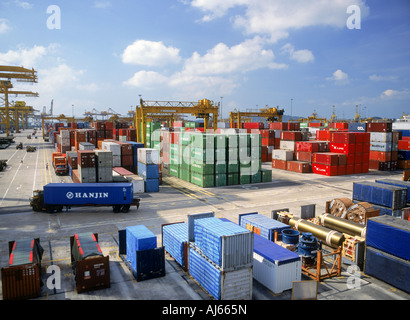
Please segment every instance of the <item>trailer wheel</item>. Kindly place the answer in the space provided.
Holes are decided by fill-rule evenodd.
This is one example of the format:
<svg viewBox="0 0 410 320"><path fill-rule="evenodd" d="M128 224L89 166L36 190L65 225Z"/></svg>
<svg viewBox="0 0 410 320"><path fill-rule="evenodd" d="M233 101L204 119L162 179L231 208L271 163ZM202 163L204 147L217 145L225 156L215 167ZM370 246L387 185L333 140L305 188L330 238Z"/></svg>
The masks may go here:
<svg viewBox="0 0 410 320"><path fill-rule="evenodd" d="M114 205L113 208L113 212L115 213L119 213L121 209L121 206L119 205Z"/></svg>
<svg viewBox="0 0 410 320"><path fill-rule="evenodd" d="M129 212L130 206L131 205L124 205L121 210L124 214L125 213Z"/></svg>
<svg viewBox="0 0 410 320"><path fill-rule="evenodd" d="M54 211L53 207L49 206L46 206L46 212L49 213L53 213Z"/></svg>

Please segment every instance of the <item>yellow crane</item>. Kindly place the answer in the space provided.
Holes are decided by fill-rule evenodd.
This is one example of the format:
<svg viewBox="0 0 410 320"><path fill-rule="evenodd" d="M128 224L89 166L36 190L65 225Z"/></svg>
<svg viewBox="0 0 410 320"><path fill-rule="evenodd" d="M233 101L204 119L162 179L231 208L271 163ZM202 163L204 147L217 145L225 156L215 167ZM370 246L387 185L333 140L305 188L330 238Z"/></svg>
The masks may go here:
<svg viewBox="0 0 410 320"><path fill-rule="evenodd" d="M205 130L209 128L209 124L212 114L212 128L216 130L217 126L219 107L214 105L213 102L207 99L203 99L196 102L168 101L145 101L140 98L140 106L136 106L135 119L135 125L137 133L137 140L145 144L146 142L146 125L148 120L154 116L184 114L189 114L198 118L204 118L204 126Z"/></svg>
<svg viewBox="0 0 410 320"><path fill-rule="evenodd" d="M35 93L27 91L15 91L11 90L13 87L11 80L15 80L18 82L22 82L37 83L38 79L37 76L37 72L33 69L27 69L22 67L12 66L6 66L0 65L0 94L4 95L4 102L5 108L4 112L5 116L5 125L6 135L9 136L10 118L10 113L9 106L10 108L9 99L9 94L22 95L38 97L38 93Z"/></svg>
<svg viewBox="0 0 410 320"><path fill-rule="evenodd" d="M265 109L261 109L258 111L254 111L246 112L236 111L230 112L230 127L233 128L235 127L235 123L237 123L237 128L241 128L243 120L243 118L256 117L265 118L267 121L272 122L279 121L277 122L282 122L282 119L284 114L284 110L273 107L274 108L269 108L267 105Z"/></svg>

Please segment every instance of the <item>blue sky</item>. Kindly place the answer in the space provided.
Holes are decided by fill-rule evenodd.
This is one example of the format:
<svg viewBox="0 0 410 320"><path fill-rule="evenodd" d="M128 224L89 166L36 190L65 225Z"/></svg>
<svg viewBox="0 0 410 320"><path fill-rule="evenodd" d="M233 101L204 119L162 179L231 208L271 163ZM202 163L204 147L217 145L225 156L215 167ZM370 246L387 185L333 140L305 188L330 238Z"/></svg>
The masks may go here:
<svg viewBox="0 0 410 320"><path fill-rule="evenodd" d="M17 65L38 70L39 84L29 85L15 83L15 89L27 89L39 93L39 98L16 97L41 111L54 99L54 114L83 116L84 111L113 109L124 116L139 103L139 95L146 100L195 101L206 98L222 104L224 118L235 108L241 110L280 106L289 115L307 117L315 110L320 117L330 117L334 106L337 117L353 118L358 104L361 116L400 117L404 111L410 114L410 2L406 0L308 0L153 0L147 1L115 0L60 1L0 0L0 65ZM47 8L54 4L60 9L61 29L49 29L47 22L57 22L55 11L47 13ZM347 20L358 26L359 19L353 20L353 14L360 18L360 29L348 29ZM348 13L346 8L354 4L361 10Z"/></svg>

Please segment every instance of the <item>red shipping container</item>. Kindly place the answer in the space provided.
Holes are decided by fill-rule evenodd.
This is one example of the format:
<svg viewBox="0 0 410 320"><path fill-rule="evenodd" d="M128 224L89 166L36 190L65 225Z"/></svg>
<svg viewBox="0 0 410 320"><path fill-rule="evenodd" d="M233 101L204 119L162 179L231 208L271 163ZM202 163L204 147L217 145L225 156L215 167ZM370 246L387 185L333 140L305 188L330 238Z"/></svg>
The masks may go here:
<svg viewBox="0 0 410 320"><path fill-rule="evenodd" d="M105 122L104 124L106 132L108 130L112 130L113 128L113 123L111 122Z"/></svg>
<svg viewBox="0 0 410 320"><path fill-rule="evenodd" d="M255 122L247 122L243 123L243 128L248 129L264 129L264 125L263 123Z"/></svg>
<svg viewBox="0 0 410 320"><path fill-rule="evenodd" d="M95 167L96 165L96 156L93 150L78 150L77 153L78 158L77 161L77 165L82 167L84 168L88 168Z"/></svg>
<svg viewBox="0 0 410 320"><path fill-rule="evenodd" d="M296 151L296 160L300 161L304 161L307 162L312 163L313 154L312 152L302 151Z"/></svg>
<svg viewBox="0 0 410 320"><path fill-rule="evenodd" d="M410 140L399 140L398 143L398 149L401 150L410 150Z"/></svg>
<svg viewBox="0 0 410 320"><path fill-rule="evenodd" d="M328 165L316 163L313 163L312 166L312 172L318 174L329 176L337 176L338 174L338 166L336 165Z"/></svg>
<svg viewBox="0 0 410 320"><path fill-rule="evenodd" d="M357 174L362 172L362 164L360 163L356 163L354 166L354 174Z"/></svg>
<svg viewBox="0 0 410 320"><path fill-rule="evenodd" d="M369 153L362 153L362 161L360 162L364 163L368 163L370 158Z"/></svg>
<svg viewBox="0 0 410 320"><path fill-rule="evenodd" d="M401 139L401 140L410 141L410 136L403 136Z"/></svg>
<svg viewBox="0 0 410 320"><path fill-rule="evenodd" d="M308 162L300 161L287 161L287 170L290 171L301 173L310 173L310 165Z"/></svg>
<svg viewBox="0 0 410 320"><path fill-rule="evenodd" d="M357 153L355 154L354 155L354 163L357 164L361 164L362 162L362 153Z"/></svg>
<svg viewBox="0 0 410 320"><path fill-rule="evenodd" d="M364 133L357 132L353 133L355 134L356 143L363 143L364 141Z"/></svg>
<svg viewBox="0 0 410 320"><path fill-rule="evenodd" d="M346 173L346 165L339 165L338 168L338 174L336 175L345 175Z"/></svg>
<svg viewBox="0 0 410 320"><path fill-rule="evenodd" d="M372 151L371 151L369 153L369 160L374 160L382 162L388 162L392 160L391 157L391 152Z"/></svg>
<svg viewBox="0 0 410 320"><path fill-rule="evenodd" d="M297 141L295 144L295 151L315 152L327 152L328 150L328 142L322 141Z"/></svg>
<svg viewBox="0 0 410 320"><path fill-rule="evenodd" d="M288 123L286 122L272 122L270 123L269 124L269 129L278 130L284 130L284 131L288 130Z"/></svg>
<svg viewBox="0 0 410 320"><path fill-rule="evenodd" d="M288 125L288 130L291 131L300 131L300 123L296 122L289 122Z"/></svg>
<svg viewBox="0 0 410 320"><path fill-rule="evenodd" d="M322 123L320 122L309 122L308 126L311 127L318 127L322 126Z"/></svg>
<svg viewBox="0 0 410 320"><path fill-rule="evenodd" d="M398 163L397 167L400 169L410 169L410 160L398 160L397 163Z"/></svg>
<svg viewBox="0 0 410 320"><path fill-rule="evenodd" d="M355 154L350 154L352 155L346 155L346 164L351 165L353 165L355 162Z"/></svg>
<svg viewBox="0 0 410 320"><path fill-rule="evenodd" d="M347 164L346 167L346 175L354 174L354 164Z"/></svg>
<svg viewBox="0 0 410 320"><path fill-rule="evenodd" d="M392 123L368 123L367 126L367 132L392 132Z"/></svg>
<svg viewBox="0 0 410 320"><path fill-rule="evenodd" d="M339 155L336 153L332 153L328 152L330 153L314 153L313 156L312 162L314 163L328 165L333 166L337 166L339 163Z"/></svg>
<svg viewBox="0 0 410 320"><path fill-rule="evenodd" d="M368 173L369 171L369 162L365 163L362 163L362 168L361 173Z"/></svg>
<svg viewBox="0 0 410 320"><path fill-rule="evenodd" d="M302 139L302 133L299 131L282 131L281 134L281 140L294 141L301 141Z"/></svg>
<svg viewBox="0 0 410 320"><path fill-rule="evenodd" d="M355 152L358 153L362 153L363 151L363 144L361 143L356 143L355 146Z"/></svg>
<svg viewBox="0 0 410 320"><path fill-rule="evenodd" d="M331 137L331 131L329 130L320 130L316 131L316 139L320 141L330 141Z"/></svg>
<svg viewBox="0 0 410 320"><path fill-rule="evenodd" d="M263 137L262 136L261 141L262 146L269 146L270 140L271 139Z"/></svg>
<svg viewBox="0 0 410 320"><path fill-rule="evenodd" d="M284 170L288 169L287 168L287 161L285 160L272 159L272 168Z"/></svg>
<svg viewBox="0 0 410 320"><path fill-rule="evenodd" d="M331 132L331 142L348 144L352 144L356 143L356 136L354 132L339 132L335 131L337 132Z"/></svg>
<svg viewBox="0 0 410 320"><path fill-rule="evenodd" d="M123 167L128 166L132 166L133 164L133 156L132 154L130 155L122 155L121 158L121 164Z"/></svg>
<svg viewBox="0 0 410 320"><path fill-rule="evenodd" d="M340 143L330 142L329 144L329 148L330 152L341 153L343 153L347 155L352 154L354 154L355 150L355 144L350 144Z"/></svg>
<svg viewBox="0 0 410 320"><path fill-rule="evenodd" d="M338 123L333 123L333 128L340 129L348 129L349 124L346 122L340 122Z"/></svg>
<svg viewBox="0 0 410 320"><path fill-rule="evenodd" d="M338 154L338 165L345 165L343 166L347 165L347 156L344 154Z"/></svg>
<svg viewBox="0 0 410 320"><path fill-rule="evenodd" d="M362 146L362 151L363 153L367 153L370 152L370 142L364 142Z"/></svg>
<svg viewBox="0 0 410 320"><path fill-rule="evenodd" d="M391 161L397 161L398 159L398 151L392 151L391 154Z"/></svg>

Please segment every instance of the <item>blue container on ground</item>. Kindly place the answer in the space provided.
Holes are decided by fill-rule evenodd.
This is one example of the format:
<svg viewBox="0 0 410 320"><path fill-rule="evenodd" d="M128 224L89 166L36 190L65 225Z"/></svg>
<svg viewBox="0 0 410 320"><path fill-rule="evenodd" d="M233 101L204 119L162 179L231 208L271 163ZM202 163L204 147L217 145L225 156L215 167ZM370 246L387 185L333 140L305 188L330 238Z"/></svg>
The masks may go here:
<svg viewBox="0 0 410 320"><path fill-rule="evenodd" d="M188 225L185 223L174 223L176 224L164 225L162 231L162 241L166 251L182 266L186 265L185 248L185 244L188 240Z"/></svg>
<svg viewBox="0 0 410 320"><path fill-rule="evenodd" d="M250 213L246 214L239 214L239 225L248 230L249 225L258 228L260 231L260 235L254 228L254 233L258 234L265 238L269 240L274 241L275 231L277 232L279 241L281 238L281 234L283 230L292 228L288 225L260 214L256 213Z"/></svg>
<svg viewBox="0 0 410 320"><path fill-rule="evenodd" d="M399 181L391 179L384 179L380 180L375 180L376 183L380 183L385 184L392 185L400 187L407 188L407 203L410 203L410 182L406 181Z"/></svg>
<svg viewBox="0 0 410 320"><path fill-rule="evenodd" d="M144 180L149 179L159 179L159 165L155 164L146 164L139 162L138 163L138 175L144 178Z"/></svg>
<svg viewBox="0 0 410 320"><path fill-rule="evenodd" d="M137 268L137 256L136 252L144 250L155 249L157 246L157 238L155 234L149 230L146 226L142 225L138 225L136 226L126 227L126 249L127 259L130 263L132 267L135 271Z"/></svg>
<svg viewBox="0 0 410 320"><path fill-rule="evenodd" d="M399 187L380 183L372 182L364 182L360 183L353 183L353 200L363 201L397 210L406 207L407 197L407 189L403 187Z"/></svg>
<svg viewBox="0 0 410 320"><path fill-rule="evenodd" d="M148 193L155 192L159 192L159 179L144 179L145 188L145 192Z"/></svg>

